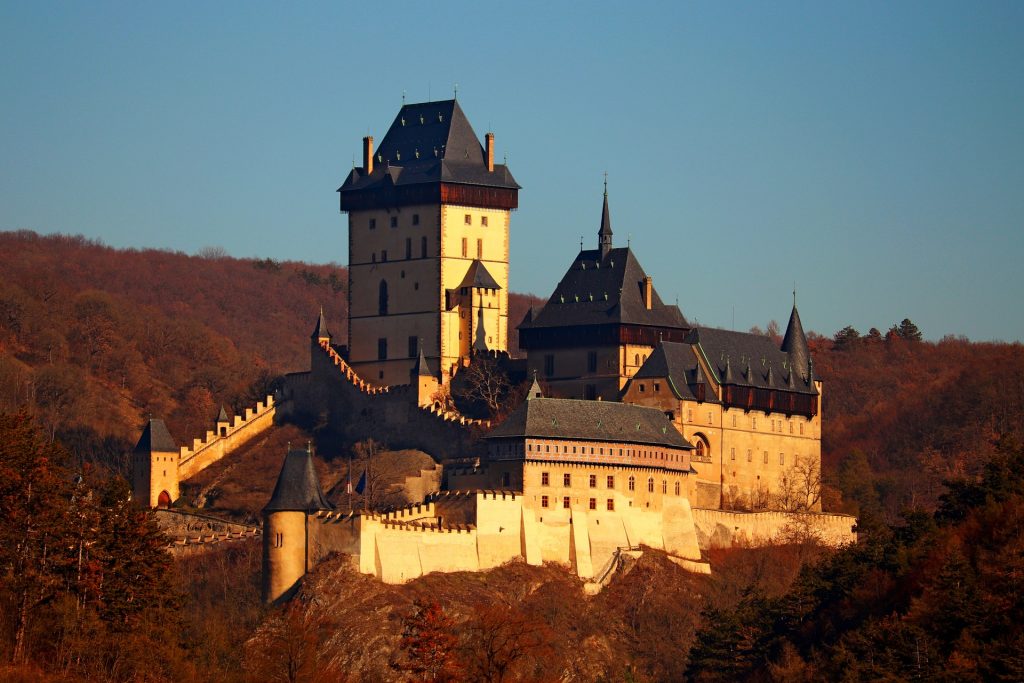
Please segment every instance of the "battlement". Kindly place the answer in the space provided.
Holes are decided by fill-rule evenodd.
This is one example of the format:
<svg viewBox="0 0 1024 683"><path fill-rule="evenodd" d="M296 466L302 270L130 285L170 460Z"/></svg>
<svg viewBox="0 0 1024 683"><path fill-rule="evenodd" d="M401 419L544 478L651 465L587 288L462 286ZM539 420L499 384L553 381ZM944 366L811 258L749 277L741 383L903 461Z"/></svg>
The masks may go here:
<svg viewBox="0 0 1024 683"><path fill-rule="evenodd" d="M245 409L244 415L235 415L229 424L217 423L218 429L223 431L207 430L203 438L194 438L191 447L182 446L180 450L179 463L183 465L222 439L226 438L245 428L274 408L274 399L272 395L268 395L264 401L256 403L255 407Z"/></svg>

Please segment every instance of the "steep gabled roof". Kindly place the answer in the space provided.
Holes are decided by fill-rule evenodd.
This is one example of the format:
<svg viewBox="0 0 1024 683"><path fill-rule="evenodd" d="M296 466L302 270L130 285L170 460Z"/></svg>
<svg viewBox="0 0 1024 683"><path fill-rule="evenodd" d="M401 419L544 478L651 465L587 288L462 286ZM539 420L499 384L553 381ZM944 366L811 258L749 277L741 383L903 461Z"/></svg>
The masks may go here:
<svg viewBox="0 0 1024 683"><path fill-rule="evenodd" d="M218 423L229 422L229 418L223 405L221 405L217 420Z"/></svg>
<svg viewBox="0 0 1024 683"><path fill-rule="evenodd" d="M422 345L420 345L418 357L415 365L413 369L414 374L419 377L429 376L433 376L433 373L430 369L422 347Z"/></svg>
<svg viewBox="0 0 1024 683"><path fill-rule="evenodd" d="M817 394L816 390L797 371L794 388L789 385L789 375L792 370L789 355L776 346L770 337L762 335L704 327L696 327L688 334L686 342L698 346L716 375L715 380L720 384L726 383L741 386L782 389L803 393ZM732 381L726 379L727 369L732 376ZM739 373L735 372L733 365L743 370Z"/></svg>
<svg viewBox="0 0 1024 683"><path fill-rule="evenodd" d="M664 413L657 409L615 402L546 398L532 398L523 403L501 424L489 433L485 438L529 437L592 440L665 446L688 449L693 447L673 426Z"/></svg>
<svg viewBox="0 0 1024 683"><path fill-rule="evenodd" d="M374 172L368 176L362 168L353 169L339 191L361 190L389 183L396 185L445 182L515 189L520 188L505 165L494 164L494 171L487 171L485 152L467 118L456 100L404 104L374 155Z"/></svg>
<svg viewBox="0 0 1024 683"><path fill-rule="evenodd" d="M133 451L139 453L164 452L177 452L179 449L162 419L150 419L146 425L142 434Z"/></svg>
<svg viewBox="0 0 1024 683"><path fill-rule="evenodd" d="M685 400L698 400L694 390L697 384L710 384L697 359L694 348L690 344L663 341L654 350L643 365L635 372L634 379L652 379L665 378L677 398ZM713 403L719 402L712 386L708 386L705 392L704 402Z"/></svg>
<svg viewBox="0 0 1024 683"><path fill-rule="evenodd" d="M645 273L629 247L612 249L603 257L600 250L581 250L543 308L518 326L520 330L527 329L584 325L625 324L677 328L685 328L689 325L677 306L665 305L652 286L652 308L647 310L643 297Z"/></svg>
<svg viewBox="0 0 1024 683"><path fill-rule="evenodd" d="M319 481L313 465L312 454L307 450L288 450L271 499L263 509L264 512L283 511L312 511L334 509L322 492Z"/></svg>

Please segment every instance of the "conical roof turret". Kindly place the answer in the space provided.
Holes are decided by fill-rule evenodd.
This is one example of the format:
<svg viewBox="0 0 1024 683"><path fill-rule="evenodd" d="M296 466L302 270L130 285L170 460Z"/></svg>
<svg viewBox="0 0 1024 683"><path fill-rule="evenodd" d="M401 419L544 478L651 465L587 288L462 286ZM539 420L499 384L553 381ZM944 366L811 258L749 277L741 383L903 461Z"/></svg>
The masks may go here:
<svg viewBox="0 0 1024 683"><path fill-rule="evenodd" d="M331 339L331 334L328 330L323 309L321 305L319 316L314 330L311 335L311 339L317 340L320 339Z"/></svg>
<svg viewBox="0 0 1024 683"><path fill-rule="evenodd" d="M534 372L533 381L528 391L526 398L528 400L532 400L536 398L543 398L543 392L537 379L536 372Z"/></svg>
<svg viewBox="0 0 1024 683"><path fill-rule="evenodd" d="M431 376L432 378L433 374L428 365L422 346L421 345L416 363L413 369L413 375L417 377Z"/></svg>
<svg viewBox="0 0 1024 683"><path fill-rule="evenodd" d="M334 507L328 502L322 491L313 463L311 450L288 450L272 496L263 512L288 511L305 511L330 510Z"/></svg>
<svg viewBox="0 0 1024 683"><path fill-rule="evenodd" d="M803 378L807 377L810 358L809 348L797 308L794 294L794 303L789 321L781 347L782 351L788 354L790 367Z"/></svg>
<svg viewBox="0 0 1024 683"><path fill-rule="evenodd" d="M219 414L217 420L218 423L225 423L229 422L229 418L223 405L221 405Z"/></svg>

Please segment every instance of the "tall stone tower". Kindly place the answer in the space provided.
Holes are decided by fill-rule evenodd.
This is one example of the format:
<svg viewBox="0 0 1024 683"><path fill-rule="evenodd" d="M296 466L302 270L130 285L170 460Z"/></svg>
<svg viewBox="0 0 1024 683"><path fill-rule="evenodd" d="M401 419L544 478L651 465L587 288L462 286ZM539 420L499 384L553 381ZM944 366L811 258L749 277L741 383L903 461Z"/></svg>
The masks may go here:
<svg viewBox="0 0 1024 683"><path fill-rule="evenodd" d="M341 211L348 213L349 243L349 312L348 361L364 380L381 384L406 384L422 352L441 382L448 380L463 359L484 344L488 350L507 350L507 332L510 214L518 205L518 185L505 165L494 164L494 134L488 133L482 147L457 100L403 105L377 150L372 137L363 138L363 165L353 169L339 190Z"/></svg>
<svg viewBox="0 0 1024 683"><path fill-rule="evenodd" d="M133 451L132 458L132 488L135 497L140 505L152 508L159 507L169 507L179 496L179 486L178 469L180 452L162 419L150 419Z"/></svg>

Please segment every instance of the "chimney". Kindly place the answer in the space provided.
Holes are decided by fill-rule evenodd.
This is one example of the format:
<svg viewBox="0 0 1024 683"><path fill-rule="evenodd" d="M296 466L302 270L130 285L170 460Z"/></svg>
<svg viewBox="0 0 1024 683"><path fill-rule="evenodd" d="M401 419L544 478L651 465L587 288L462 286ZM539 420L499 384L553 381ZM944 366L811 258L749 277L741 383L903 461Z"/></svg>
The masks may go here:
<svg viewBox="0 0 1024 683"><path fill-rule="evenodd" d="M363 138L363 169L367 176L373 173L373 136L367 136Z"/></svg>
<svg viewBox="0 0 1024 683"><path fill-rule="evenodd" d="M644 304L647 310L651 310L653 302L653 293L652 280L651 276L645 276L643 283L643 292Z"/></svg>
<svg viewBox="0 0 1024 683"><path fill-rule="evenodd" d="M494 135L492 132L488 132L485 137L486 143L486 159L488 172L494 172Z"/></svg>

